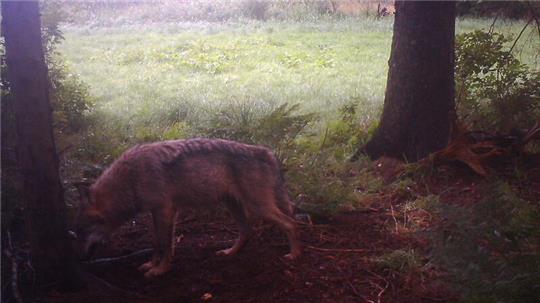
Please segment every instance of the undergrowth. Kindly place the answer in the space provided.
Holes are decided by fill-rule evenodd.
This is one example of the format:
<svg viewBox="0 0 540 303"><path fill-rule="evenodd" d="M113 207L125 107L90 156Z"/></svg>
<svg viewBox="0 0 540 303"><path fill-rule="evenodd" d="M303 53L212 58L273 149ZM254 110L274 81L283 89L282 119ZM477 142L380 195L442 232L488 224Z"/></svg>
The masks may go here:
<svg viewBox="0 0 540 303"><path fill-rule="evenodd" d="M433 233L434 259L444 265L450 270L463 293L463 302L535 302L540 295L540 257L538 253L540 246L540 213L538 207L534 202L521 199L509 183L499 180L495 180L486 185L483 199L472 206L460 206L444 203L433 205L445 222Z"/></svg>

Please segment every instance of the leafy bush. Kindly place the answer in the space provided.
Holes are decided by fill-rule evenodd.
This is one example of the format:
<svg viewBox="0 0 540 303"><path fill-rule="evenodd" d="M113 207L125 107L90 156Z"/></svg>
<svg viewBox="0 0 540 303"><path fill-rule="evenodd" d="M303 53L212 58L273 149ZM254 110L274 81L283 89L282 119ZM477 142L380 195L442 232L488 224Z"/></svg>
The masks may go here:
<svg viewBox="0 0 540 303"><path fill-rule="evenodd" d="M505 132L513 128L529 128L540 114L540 71L533 71L519 61L507 47L507 43L512 40L502 34L492 33L477 30L472 32L459 35L456 41L456 99L459 118L476 129Z"/></svg>
<svg viewBox="0 0 540 303"><path fill-rule="evenodd" d="M71 73L70 70L63 61L61 57L54 58L49 58L48 64L49 66L49 76L51 84L50 96L50 100L53 111L53 116L54 126L58 134L59 133L67 132L71 133L83 130L89 122L87 116L94 105L94 101L89 92L87 85L78 78L77 74Z"/></svg>
<svg viewBox="0 0 540 303"><path fill-rule="evenodd" d="M63 57L56 51L58 44L64 40L62 31L60 29L60 23L66 18L66 14L61 3L57 1L49 1L42 4L42 41L45 54L45 58L48 68L50 83L50 99L53 115L54 126L57 134L61 136L64 132L73 133L82 130L87 122L86 116L94 105L94 102L90 95L87 86L79 78L77 74L72 73L64 61Z"/></svg>

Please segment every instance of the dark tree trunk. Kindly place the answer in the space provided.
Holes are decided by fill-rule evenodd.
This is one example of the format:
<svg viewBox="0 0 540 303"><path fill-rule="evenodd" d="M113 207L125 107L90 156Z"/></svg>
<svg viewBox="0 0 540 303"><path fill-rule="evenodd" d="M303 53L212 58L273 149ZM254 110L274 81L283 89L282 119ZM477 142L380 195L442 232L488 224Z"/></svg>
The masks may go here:
<svg viewBox="0 0 540 303"><path fill-rule="evenodd" d="M38 1L2 1L2 27L5 41L7 72L16 124L17 150L17 160L21 178L22 194L24 205L26 230L30 244L31 261L36 271L37 282L46 283L60 289L68 289L78 285L74 259L68 237L65 218L65 206L63 198L63 190L59 176L59 164L53 136L51 110L49 102L47 70L45 63L41 40L41 29Z"/></svg>
<svg viewBox="0 0 540 303"><path fill-rule="evenodd" d="M359 152L364 152L374 159L383 155L399 158L404 158L409 161L416 161L446 146L448 142L454 117L454 52L455 30L455 2L396 1L396 13L386 92L383 112L379 127L372 138Z"/></svg>

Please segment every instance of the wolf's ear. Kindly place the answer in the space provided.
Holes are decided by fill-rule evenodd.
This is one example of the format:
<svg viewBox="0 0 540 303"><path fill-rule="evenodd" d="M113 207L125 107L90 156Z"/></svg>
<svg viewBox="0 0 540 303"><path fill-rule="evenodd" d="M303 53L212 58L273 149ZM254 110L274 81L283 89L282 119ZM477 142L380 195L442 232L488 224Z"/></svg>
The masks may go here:
<svg viewBox="0 0 540 303"><path fill-rule="evenodd" d="M77 189L79 193L81 205L88 205L90 202L90 183L86 181L82 181L78 182L75 182L74 185Z"/></svg>

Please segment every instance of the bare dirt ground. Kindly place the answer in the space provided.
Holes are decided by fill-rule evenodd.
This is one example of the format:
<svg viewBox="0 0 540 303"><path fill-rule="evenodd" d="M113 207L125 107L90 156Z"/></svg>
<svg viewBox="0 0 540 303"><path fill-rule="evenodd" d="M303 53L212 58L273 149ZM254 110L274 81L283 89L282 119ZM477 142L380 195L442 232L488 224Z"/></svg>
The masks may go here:
<svg viewBox="0 0 540 303"><path fill-rule="evenodd" d="M254 237L240 253L233 257L216 257L214 252L231 244L236 237L234 223L224 215L216 214L202 216L181 218L177 228L176 254L171 272L154 280L147 280L137 270L138 265L146 261L150 253L121 260L84 265L87 271L113 286L108 289L99 283L92 285L84 292L73 294L50 294L47 299L53 302L281 302L435 302L451 298L443 283L432 277L418 276L412 273L406 276L400 275L379 266L375 259L382 254L401 247L422 246L417 240L397 235L388 231L386 221L393 219L384 213L372 212L350 212L323 223L302 226L302 239L307 247L301 259L293 262L285 261L282 257L288 249L285 237L276 227L260 224ZM139 216L114 236L113 245L101 251L99 255L106 256L125 255L151 246L150 216Z"/></svg>

